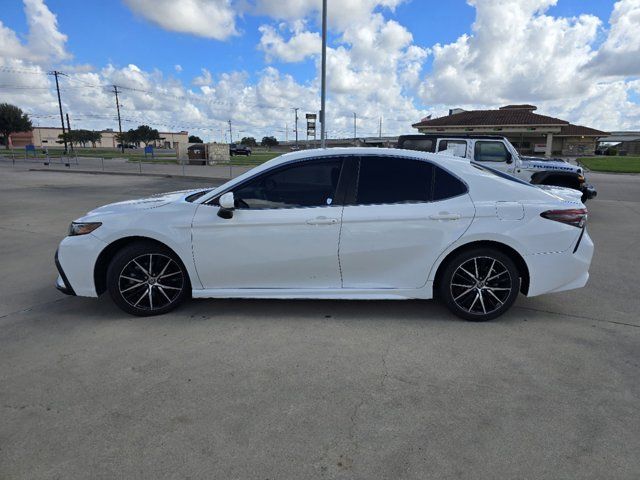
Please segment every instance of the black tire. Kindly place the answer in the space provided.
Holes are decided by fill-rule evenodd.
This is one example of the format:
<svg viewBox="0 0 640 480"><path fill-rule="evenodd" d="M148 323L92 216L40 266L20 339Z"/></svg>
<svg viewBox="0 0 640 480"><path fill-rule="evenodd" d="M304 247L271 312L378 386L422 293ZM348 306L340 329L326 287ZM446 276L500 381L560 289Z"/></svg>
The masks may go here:
<svg viewBox="0 0 640 480"><path fill-rule="evenodd" d="M452 313L466 320L480 322L495 319L507 311L514 303L518 295L520 287L520 275L514 262L509 256L498 250L491 248L477 248L462 252L447 262L439 281L438 290L439 297L446 305Z"/></svg>
<svg viewBox="0 0 640 480"><path fill-rule="evenodd" d="M187 271L180 259L174 252L160 244L149 241L140 241L125 246L114 255L107 270L107 288L114 302L124 311L133 315L142 316L148 316L164 314L172 310L190 296L191 287Z"/></svg>

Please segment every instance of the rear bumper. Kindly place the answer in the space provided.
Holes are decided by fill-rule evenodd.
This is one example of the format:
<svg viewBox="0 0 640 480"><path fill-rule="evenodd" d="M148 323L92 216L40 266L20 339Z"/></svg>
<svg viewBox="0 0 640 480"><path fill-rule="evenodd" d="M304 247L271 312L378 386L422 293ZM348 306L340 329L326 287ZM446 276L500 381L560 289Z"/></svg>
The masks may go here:
<svg viewBox="0 0 640 480"><path fill-rule="evenodd" d="M558 292L585 287L589 277L589 270L594 250L594 245L586 230L571 248L563 252L530 255L525 258L529 270L530 278L529 290L527 296L535 296L547 293Z"/></svg>
<svg viewBox="0 0 640 480"><path fill-rule="evenodd" d="M596 197L597 195L597 190L595 186L591 184L585 183L584 185L583 183L581 190L583 194L583 196L587 199L592 199Z"/></svg>

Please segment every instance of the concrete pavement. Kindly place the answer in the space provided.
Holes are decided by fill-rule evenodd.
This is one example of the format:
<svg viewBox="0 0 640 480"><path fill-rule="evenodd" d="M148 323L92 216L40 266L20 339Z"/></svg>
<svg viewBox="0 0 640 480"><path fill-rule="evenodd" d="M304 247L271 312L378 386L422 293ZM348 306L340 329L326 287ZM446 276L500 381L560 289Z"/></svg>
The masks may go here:
<svg viewBox="0 0 640 480"><path fill-rule="evenodd" d="M54 288L53 254L70 221L101 204L155 193L205 185L206 181L184 178L124 177L38 172L3 167L0 171L0 261L3 277L0 300L0 479L150 478L291 479L309 478L410 479L439 478L527 478L636 479L640 470L640 327L637 279L640 266L640 176L590 174L601 195L590 204L590 232L597 246L590 283L585 289L529 299L521 297L510 313L492 323L476 324L459 321L434 301L379 302L194 300L170 315L143 319L126 316L105 297L95 300L61 296Z"/></svg>

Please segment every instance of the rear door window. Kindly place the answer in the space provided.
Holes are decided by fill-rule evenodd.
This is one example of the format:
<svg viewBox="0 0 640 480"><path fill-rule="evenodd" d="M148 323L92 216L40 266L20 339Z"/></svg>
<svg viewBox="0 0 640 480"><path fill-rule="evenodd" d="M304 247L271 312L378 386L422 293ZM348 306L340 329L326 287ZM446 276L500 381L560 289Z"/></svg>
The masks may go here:
<svg viewBox="0 0 640 480"><path fill-rule="evenodd" d="M427 202L431 201L431 191L433 179L433 166L429 163L415 159L392 157L364 156L360 161L355 202L359 205L388 204Z"/></svg>

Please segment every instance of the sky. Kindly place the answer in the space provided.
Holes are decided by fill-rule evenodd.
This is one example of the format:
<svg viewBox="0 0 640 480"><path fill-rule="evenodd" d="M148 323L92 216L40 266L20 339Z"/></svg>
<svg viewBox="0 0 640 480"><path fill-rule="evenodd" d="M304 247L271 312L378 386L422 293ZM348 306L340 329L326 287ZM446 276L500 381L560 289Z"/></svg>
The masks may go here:
<svg viewBox="0 0 640 480"><path fill-rule="evenodd" d="M300 137L305 139L304 114L320 110L320 0L2 0L0 11L0 102L14 103L30 114L35 126L58 126L59 117L54 78L46 73L59 70L63 110L70 115L73 128L118 129L113 84L119 87L124 130L146 123L162 131L186 130L208 141L227 141L230 119L235 141L244 136L294 138L294 108L298 108ZM413 132L411 125L426 116L441 117L451 108L488 109L515 103L537 104L538 112L603 130L640 130L640 0L329 0L327 129L329 138L353 136L353 114L357 114L357 136L377 136L381 118L383 136Z"/></svg>

